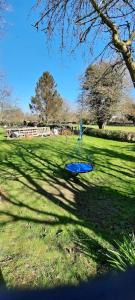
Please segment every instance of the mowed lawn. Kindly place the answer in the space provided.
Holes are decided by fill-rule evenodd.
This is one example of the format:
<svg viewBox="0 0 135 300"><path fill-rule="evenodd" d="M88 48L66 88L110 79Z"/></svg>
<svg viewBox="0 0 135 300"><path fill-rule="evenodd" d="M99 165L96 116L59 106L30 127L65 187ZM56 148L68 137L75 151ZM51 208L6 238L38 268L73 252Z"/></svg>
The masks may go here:
<svg viewBox="0 0 135 300"><path fill-rule="evenodd" d="M104 127L104 130L112 130L125 131L128 132L126 131L131 132L135 132L135 126L114 126L108 125ZM94 127L92 128L98 129L98 126L96 125L89 125L89 127Z"/></svg>
<svg viewBox="0 0 135 300"><path fill-rule="evenodd" d="M3 280L8 287L35 287L39 286L50 287L65 284L77 284L81 281L86 280L109 270L106 253L108 248L114 244L114 240L121 240L125 233L131 233L135 227L135 144L125 143L84 136L81 155L75 148L77 137L61 137L36 138L29 140L4 140L1 131L0 150L0 188L1 192L0 201L0 263ZM93 172L79 176L75 178L71 178L64 168L64 164L71 160L80 160L87 159L92 156L95 166Z"/></svg>

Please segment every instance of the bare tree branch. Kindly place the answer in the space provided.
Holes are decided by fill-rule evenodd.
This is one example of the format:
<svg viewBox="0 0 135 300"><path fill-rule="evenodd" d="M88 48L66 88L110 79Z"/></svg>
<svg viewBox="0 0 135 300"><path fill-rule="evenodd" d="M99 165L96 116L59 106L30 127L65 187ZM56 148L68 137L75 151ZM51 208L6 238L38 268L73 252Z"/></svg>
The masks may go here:
<svg viewBox="0 0 135 300"><path fill-rule="evenodd" d="M76 46L83 43L89 43L90 47L94 49L94 46L101 36L105 37L106 44L122 58L129 71L132 81L135 87L135 15L135 4L134 0L60 0L39 0L36 2L38 9L41 8L41 13L39 18L35 24L35 28L40 28L50 37L55 37L56 31L61 37L62 48L68 43L69 37L71 37L72 45L74 49L73 41L77 40Z"/></svg>

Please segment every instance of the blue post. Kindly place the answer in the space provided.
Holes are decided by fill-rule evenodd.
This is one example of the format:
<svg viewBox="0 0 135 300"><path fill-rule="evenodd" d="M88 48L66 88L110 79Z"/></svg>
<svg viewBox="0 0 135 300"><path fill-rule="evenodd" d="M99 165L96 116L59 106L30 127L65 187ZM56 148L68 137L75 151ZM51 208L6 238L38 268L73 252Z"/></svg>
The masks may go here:
<svg viewBox="0 0 135 300"><path fill-rule="evenodd" d="M83 132L83 121L81 119L80 124L80 140L82 140Z"/></svg>

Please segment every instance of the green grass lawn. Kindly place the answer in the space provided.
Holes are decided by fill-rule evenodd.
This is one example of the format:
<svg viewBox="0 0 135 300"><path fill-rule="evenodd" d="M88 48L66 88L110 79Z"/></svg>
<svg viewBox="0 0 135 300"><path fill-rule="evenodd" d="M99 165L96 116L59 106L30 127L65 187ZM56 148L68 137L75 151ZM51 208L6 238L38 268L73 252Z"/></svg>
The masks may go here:
<svg viewBox="0 0 135 300"><path fill-rule="evenodd" d="M124 233L133 231L135 224L135 144L119 142L90 137L84 137L81 157L75 149L76 137L59 137L37 138L30 140L4 140L2 132L0 134L0 182L1 195L0 200L0 262L3 279L8 287L42 286L47 287L63 284L75 284L99 274L106 272L109 268L106 255L107 248L113 245L114 239L120 240ZM79 160L86 159L92 156L96 167L93 172L79 176L76 178L70 178L69 174L64 170L64 164L71 160Z"/></svg>
<svg viewBox="0 0 135 300"><path fill-rule="evenodd" d="M107 125L109 126L105 126L104 130L117 130L122 131L135 132L135 126L113 126L109 125L111 126ZM89 127L94 127L92 128L98 129L98 126L96 125L89 125Z"/></svg>

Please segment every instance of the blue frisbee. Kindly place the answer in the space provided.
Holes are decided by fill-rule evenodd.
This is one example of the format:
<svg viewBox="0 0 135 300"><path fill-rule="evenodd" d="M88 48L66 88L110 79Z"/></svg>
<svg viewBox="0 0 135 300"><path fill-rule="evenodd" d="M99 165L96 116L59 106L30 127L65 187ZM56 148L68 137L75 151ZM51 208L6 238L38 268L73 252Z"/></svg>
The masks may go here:
<svg viewBox="0 0 135 300"><path fill-rule="evenodd" d="M66 170L74 174L84 173L91 172L93 169L93 165L89 163L79 162L74 162L72 163L66 164L65 167Z"/></svg>

